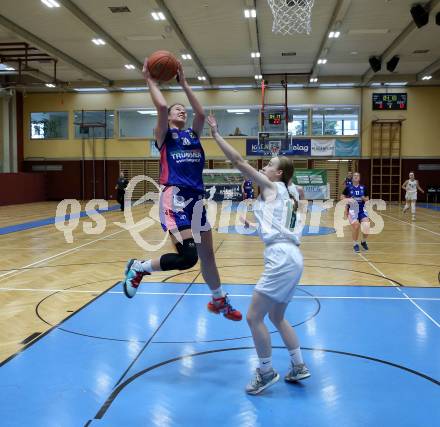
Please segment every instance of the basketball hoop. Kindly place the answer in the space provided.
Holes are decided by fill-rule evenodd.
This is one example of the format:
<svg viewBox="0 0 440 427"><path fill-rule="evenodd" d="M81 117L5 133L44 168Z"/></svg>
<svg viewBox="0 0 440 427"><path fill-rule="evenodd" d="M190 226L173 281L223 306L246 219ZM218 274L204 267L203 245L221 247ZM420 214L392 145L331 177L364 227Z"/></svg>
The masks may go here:
<svg viewBox="0 0 440 427"><path fill-rule="evenodd" d="M281 147L281 141L270 141L269 146L270 152L272 156L273 157L277 157L279 154Z"/></svg>
<svg viewBox="0 0 440 427"><path fill-rule="evenodd" d="M272 32L284 35L294 35L295 33L304 34L310 34L311 30L311 14L314 3L314 0L267 0L272 12L274 18L273 23Z"/></svg>

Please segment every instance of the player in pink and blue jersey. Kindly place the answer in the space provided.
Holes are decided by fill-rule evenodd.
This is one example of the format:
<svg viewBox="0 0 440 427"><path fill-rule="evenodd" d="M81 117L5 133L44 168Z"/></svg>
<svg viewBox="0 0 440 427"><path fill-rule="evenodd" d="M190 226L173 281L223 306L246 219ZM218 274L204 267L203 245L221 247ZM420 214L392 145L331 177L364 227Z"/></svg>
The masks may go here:
<svg viewBox="0 0 440 427"><path fill-rule="evenodd" d="M133 259L129 260L125 269L124 292L128 298L134 297L143 277L155 271L186 270L194 267L200 258L202 275L212 292L212 299L208 304L208 310L217 314L221 313L230 320L238 321L242 319L241 313L232 307L222 288L213 250L212 231L206 217L206 212L203 205L204 187L202 176L205 158L199 136L203 130L205 115L204 109L195 96L186 80L181 63L179 65L177 79L186 95L194 113L192 127L186 129L187 113L184 105L177 103L169 107L156 82L149 73L145 60L143 71L153 103L158 113L157 125L155 129L156 145L160 152L160 183L163 188L160 195L160 205L159 209L162 228L169 233L177 253L168 253L156 258L144 261ZM200 233L200 240L196 242L193 233Z"/></svg>

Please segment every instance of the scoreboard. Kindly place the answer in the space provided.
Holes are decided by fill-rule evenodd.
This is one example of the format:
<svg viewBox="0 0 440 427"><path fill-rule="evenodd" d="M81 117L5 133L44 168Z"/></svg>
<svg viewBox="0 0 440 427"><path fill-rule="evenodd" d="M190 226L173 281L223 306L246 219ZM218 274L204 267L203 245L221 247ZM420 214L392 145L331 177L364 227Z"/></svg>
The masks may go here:
<svg viewBox="0 0 440 427"><path fill-rule="evenodd" d="M269 120L268 118L269 124L276 125L280 125L282 121L282 114L280 113L269 113Z"/></svg>
<svg viewBox="0 0 440 427"><path fill-rule="evenodd" d="M373 93L372 102L373 106L373 110L407 110L407 93Z"/></svg>

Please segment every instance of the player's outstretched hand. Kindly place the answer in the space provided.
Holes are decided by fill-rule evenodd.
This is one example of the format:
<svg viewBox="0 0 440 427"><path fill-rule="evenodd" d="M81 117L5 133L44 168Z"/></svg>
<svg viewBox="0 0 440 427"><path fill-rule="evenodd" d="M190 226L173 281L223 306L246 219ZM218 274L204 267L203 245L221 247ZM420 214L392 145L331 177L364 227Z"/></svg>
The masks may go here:
<svg viewBox="0 0 440 427"><path fill-rule="evenodd" d="M149 58L145 58L142 70L142 72L146 81L151 80L152 78L149 70L147 65L148 59Z"/></svg>
<svg viewBox="0 0 440 427"><path fill-rule="evenodd" d="M176 79L179 84L183 86L187 84L186 78L184 73L183 66L181 62L182 61L178 61L178 66Z"/></svg>
<svg viewBox="0 0 440 427"><path fill-rule="evenodd" d="M218 132L218 125L216 119L213 115L209 115L207 119L207 122L211 129L211 133L213 134Z"/></svg>

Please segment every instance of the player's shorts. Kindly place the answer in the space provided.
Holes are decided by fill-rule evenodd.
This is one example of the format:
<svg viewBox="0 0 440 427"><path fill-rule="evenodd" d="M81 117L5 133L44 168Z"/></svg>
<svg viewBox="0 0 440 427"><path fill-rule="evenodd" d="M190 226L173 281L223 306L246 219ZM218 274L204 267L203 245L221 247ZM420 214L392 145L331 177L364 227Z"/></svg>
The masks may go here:
<svg viewBox="0 0 440 427"><path fill-rule="evenodd" d="M206 211L204 204L204 194L199 192L195 192L191 190L174 186L170 186L163 189L160 196L159 209L159 214L162 227L164 231L182 230L195 228L200 230L202 226L204 231L210 228L207 222Z"/></svg>
<svg viewBox="0 0 440 427"><path fill-rule="evenodd" d="M303 271L303 257L298 246L289 241L285 242L283 241L270 244L265 247L264 256L264 263L265 267L262 275L255 287L254 290L267 296L278 303L288 303L292 298Z"/></svg>
<svg viewBox="0 0 440 427"><path fill-rule="evenodd" d="M348 214L348 219L350 223L351 224L357 221L360 222L364 219L367 218L368 218L368 214L365 208L357 210L351 209L349 209Z"/></svg>
<svg viewBox="0 0 440 427"><path fill-rule="evenodd" d="M405 196L405 200L410 201L416 201L417 199L417 192L411 193L413 192L406 192Z"/></svg>
<svg viewBox="0 0 440 427"><path fill-rule="evenodd" d="M246 192L246 190L243 194L243 200L250 199L254 199L254 192L252 191Z"/></svg>

